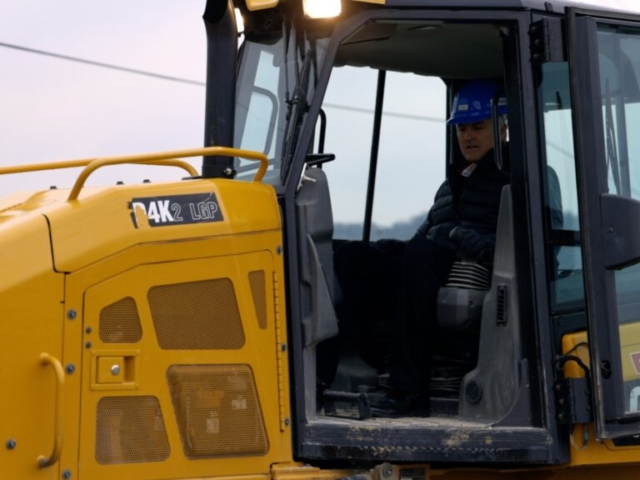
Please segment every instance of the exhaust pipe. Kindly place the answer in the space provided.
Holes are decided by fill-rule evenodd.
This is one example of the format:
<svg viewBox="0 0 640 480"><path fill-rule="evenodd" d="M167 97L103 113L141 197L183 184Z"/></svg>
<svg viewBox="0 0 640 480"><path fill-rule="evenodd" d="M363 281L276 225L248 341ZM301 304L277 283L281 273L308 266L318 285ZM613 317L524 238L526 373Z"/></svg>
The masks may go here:
<svg viewBox="0 0 640 480"><path fill-rule="evenodd" d="M234 135L234 121L236 90L236 73L238 38L233 0L208 0L203 16L207 37L207 74L204 147L217 146L233 147ZM234 157L210 156L203 158L202 177L207 178L232 178L236 175L233 167Z"/></svg>

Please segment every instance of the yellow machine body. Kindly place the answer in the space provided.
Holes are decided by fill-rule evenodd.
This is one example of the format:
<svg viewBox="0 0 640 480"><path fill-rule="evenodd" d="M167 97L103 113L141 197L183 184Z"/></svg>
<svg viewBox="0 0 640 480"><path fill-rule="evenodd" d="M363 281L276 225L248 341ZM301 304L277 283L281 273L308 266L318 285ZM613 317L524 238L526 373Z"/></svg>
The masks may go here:
<svg viewBox="0 0 640 480"><path fill-rule="evenodd" d="M0 400L3 413L0 435L7 443L0 453L4 479L191 479L218 478L303 480L340 478L354 473L346 470L323 470L293 462L284 300L284 269L280 215L274 191L269 185L225 180L191 180L178 183L85 189L77 200L68 201L68 191L58 190L9 197L0 206L0 256L3 271L13 274L1 276L1 300L8 319L0 324L0 344L5 360L0 369L0 380L6 389ZM601 478L611 472L587 465L634 462L640 455L639 447L617 448L610 442L592 442L572 453L573 469L501 470L480 469L432 470L426 465L390 467L396 476L410 475L414 478L473 479L508 478L546 479ZM154 211L148 202L214 197L219 215L202 222L153 224ZM565 351L586 339L581 334L565 338ZM636 467L619 467L618 478L634 478ZM156 212L173 213L177 210L167 203ZM585 426L574 431L576 439L583 439ZM203 215L215 209L193 207ZM62 379L56 374L55 363L63 369ZM588 361L583 347L577 352ZM373 478L385 478L379 471Z"/></svg>
<svg viewBox="0 0 640 480"><path fill-rule="evenodd" d="M571 466L608 465L612 466L637 463L640 458L640 446L618 446L611 440L595 441L594 424L575 425L571 432ZM640 331L640 325L637 321L621 326L621 333L624 378L625 382L636 380L638 376L633 367L632 351L638 350ZM563 337L563 352L568 353L580 359L587 368L591 366L587 332L582 331ZM564 370L566 378L581 378L586 374L576 361L571 361L566 363ZM637 465L625 468L616 474L617 478L636 478L638 469ZM604 475L611 475L611 471L605 471ZM603 476L597 478L607 478Z"/></svg>
<svg viewBox="0 0 640 480"><path fill-rule="evenodd" d="M8 444L0 452L3 479L56 478L66 474L87 479L194 478L209 476L265 476L273 464L291 461L291 444L281 228L277 201L271 186L243 182L195 180L178 183L84 190L77 200L67 201L68 191L57 190L9 198L0 205L0 259L2 272L0 294L5 316L0 325L0 344L4 360L0 372L4 393L0 400L3 413L0 435ZM169 223L152 225L156 212ZM59 379L53 364L61 365L65 374ZM43 353L53 358L52 364L40 359ZM56 456L48 467L38 463ZM147 211L139 209L148 198Z"/></svg>

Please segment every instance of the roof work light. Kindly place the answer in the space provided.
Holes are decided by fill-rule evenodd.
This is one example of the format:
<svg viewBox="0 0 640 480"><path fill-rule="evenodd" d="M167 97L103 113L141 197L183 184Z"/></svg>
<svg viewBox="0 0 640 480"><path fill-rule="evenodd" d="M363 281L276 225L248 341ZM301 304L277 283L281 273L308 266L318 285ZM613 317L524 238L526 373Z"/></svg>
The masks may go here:
<svg viewBox="0 0 640 480"><path fill-rule="evenodd" d="M331 18L340 15L341 11L341 0L303 0L303 6L305 15L309 18L315 19L316 18Z"/></svg>

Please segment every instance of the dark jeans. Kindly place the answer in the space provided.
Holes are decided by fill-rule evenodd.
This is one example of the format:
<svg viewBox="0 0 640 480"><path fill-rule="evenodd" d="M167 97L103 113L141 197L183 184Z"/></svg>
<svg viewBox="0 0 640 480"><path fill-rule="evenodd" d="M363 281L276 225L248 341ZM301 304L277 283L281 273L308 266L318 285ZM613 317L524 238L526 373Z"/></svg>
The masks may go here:
<svg viewBox="0 0 640 480"><path fill-rule="evenodd" d="M430 346L435 340L437 290L446 282L450 268L455 258L455 253L436 244L421 236L417 236L408 241L348 242L338 247L334 254L334 263L343 298L337 309L340 326L340 341L355 347L366 362L379 369L383 369L385 356L390 353L389 368L392 386L403 390L428 393L430 366ZM322 361L326 355L320 350L318 360ZM330 382L331 373L325 374L326 381Z"/></svg>

